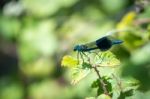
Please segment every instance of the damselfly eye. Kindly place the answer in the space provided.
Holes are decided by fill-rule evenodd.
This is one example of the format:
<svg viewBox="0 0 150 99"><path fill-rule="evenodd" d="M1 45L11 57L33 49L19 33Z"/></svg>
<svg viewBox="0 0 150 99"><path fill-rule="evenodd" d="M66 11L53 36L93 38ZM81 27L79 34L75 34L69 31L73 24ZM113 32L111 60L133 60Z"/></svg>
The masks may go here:
<svg viewBox="0 0 150 99"><path fill-rule="evenodd" d="M78 50L80 46L78 45L76 45L73 50L76 51Z"/></svg>

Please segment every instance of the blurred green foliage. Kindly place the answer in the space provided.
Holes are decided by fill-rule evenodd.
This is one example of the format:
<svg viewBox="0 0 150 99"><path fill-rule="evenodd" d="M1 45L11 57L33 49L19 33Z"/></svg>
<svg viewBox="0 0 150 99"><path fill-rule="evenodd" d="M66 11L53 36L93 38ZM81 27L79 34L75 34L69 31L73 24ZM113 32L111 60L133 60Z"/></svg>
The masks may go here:
<svg viewBox="0 0 150 99"><path fill-rule="evenodd" d="M62 57L67 54L77 55L72 50L74 45L80 43L84 43L96 40L109 31L117 29L117 25L121 23L121 19L127 15L125 12L130 13L126 10L131 8L136 2L141 0L70 0L1 0L0 3L0 99L70 99L95 99L96 93L97 90L89 88L90 86L97 77L93 74L88 75L79 83L74 86L70 85L71 78L69 75L69 71L61 67L60 65ZM150 64L149 60L150 56L150 26L149 22L150 14L150 6L145 6L145 11L141 13L135 15L130 24L126 24L125 28L127 28L131 31L125 32L120 32L115 36L123 40L124 40L124 44L111 50L117 57L122 63L117 71L123 81L127 81L123 86L128 89L131 89L127 86L130 84L138 84L139 87L133 90L133 95L129 97L126 97L126 99L142 99L149 99L150 95L150 79ZM109 73L112 71L108 69L103 70L102 68L102 73ZM116 99L118 97L117 88L115 93L112 99ZM98 97L104 97L104 99L111 98L103 94ZM123 91L127 93L131 90L129 90ZM146 19L148 21L139 21ZM113 84L113 88L115 88L115 84ZM146 3L149 0L145 0Z"/></svg>

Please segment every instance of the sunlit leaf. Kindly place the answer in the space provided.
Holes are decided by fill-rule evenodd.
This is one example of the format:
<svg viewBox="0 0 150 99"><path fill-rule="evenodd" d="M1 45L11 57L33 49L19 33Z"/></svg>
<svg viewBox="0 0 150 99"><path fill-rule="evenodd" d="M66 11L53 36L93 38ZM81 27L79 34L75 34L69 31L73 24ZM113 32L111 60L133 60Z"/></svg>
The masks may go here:
<svg viewBox="0 0 150 99"><path fill-rule="evenodd" d="M90 72L92 70L88 69L84 69L76 68L72 70L72 79L71 84L75 85L76 84L81 80L87 76Z"/></svg>
<svg viewBox="0 0 150 99"><path fill-rule="evenodd" d="M103 52L98 54L95 58L96 64L101 67L115 67L120 65L120 62L115 56L112 52L108 51L107 52Z"/></svg>
<svg viewBox="0 0 150 99"><path fill-rule="evenodd" d="M65 67L77 67L78 65L78 63L77 59L74 58L70 56L65 55L67 56L64 56L61 62L61 65Z"/></svg>

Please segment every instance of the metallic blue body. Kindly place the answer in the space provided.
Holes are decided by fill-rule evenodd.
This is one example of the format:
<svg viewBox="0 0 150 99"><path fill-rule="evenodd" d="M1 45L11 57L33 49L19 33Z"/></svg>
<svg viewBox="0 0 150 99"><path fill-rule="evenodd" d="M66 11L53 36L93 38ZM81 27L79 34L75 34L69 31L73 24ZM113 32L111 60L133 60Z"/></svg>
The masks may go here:
<svg viewBox="0 0 150 99"><path fill-rule="evenodd" d="M113 40L109 39L106 35L105 37L103 37L97 40L93 43L94 42L91 43L79 45L77 45L74 47L74 51L83 52L87 52L92 50L99 49L102 51L106 51L110 49L113 45L115 45L123 43L123 41L121 40ZM95 44L94 47L89 47L89 45L92 45Z"/></svg>

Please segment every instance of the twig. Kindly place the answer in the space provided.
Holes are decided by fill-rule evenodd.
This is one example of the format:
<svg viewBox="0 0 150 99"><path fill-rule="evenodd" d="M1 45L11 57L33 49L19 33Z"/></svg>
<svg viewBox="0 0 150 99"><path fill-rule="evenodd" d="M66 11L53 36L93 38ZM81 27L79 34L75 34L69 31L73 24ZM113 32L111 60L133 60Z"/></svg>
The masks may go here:
<svg viewBox="0 0 150 99"><path fill-rule="evenodd" d="M97 70L97 66L92 64L89 57L88 56L88 60L89 64L91 64L93 69L94 69L100 81L100 85L102 88L104 92L104 94L109 95L110 96L106 87L106 85L102 79L101 75L100 74L98 68ZM83 52L83 54L84 54L84 53Z"/></svg>
<svg viewBox="0 0 150 99"><path fill-rule="evenodd" d="M109 95L108 91L107 90L106 85L102 79L100 74L99 71L96 66L93 66L94 69L98 77L99 77L100 83L103 89L104 93L105 94Z"/></svg>

